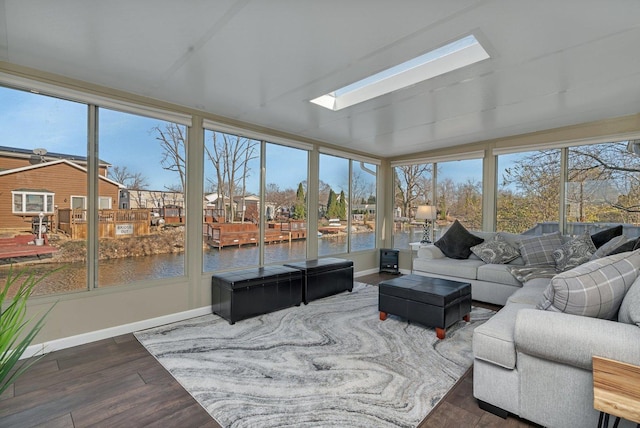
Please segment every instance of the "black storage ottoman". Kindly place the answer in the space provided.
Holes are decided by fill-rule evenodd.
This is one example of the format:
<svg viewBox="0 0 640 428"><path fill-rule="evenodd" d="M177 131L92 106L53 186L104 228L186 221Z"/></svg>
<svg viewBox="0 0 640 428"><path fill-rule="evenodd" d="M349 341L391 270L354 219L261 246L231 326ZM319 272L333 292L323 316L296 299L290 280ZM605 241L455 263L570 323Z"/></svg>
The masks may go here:
<svg viewBox="0 0 640 428"><path fill-rule="evenodd" d="M444 339L448 327L461 320L469 321L472 301L471 294L471 285L467 283L440 278L429 277L417 275L408 275L384 281L379 283L379 303L380 319L384 321L389 313L436 329L436 334L439 339Z"/></svg>
<svg viewBox="0 0 640 428"><path fill-rule="evenodd" d="M304 279L303 285L302 300L305 304L311 301L339 293L345 291L351 292L353 288L353 262L349 260L337 258L323 258L315 260L309 260L302 262L285 264L285 266L298 269L302 272Z"/></svg>
<svg viewBox="0 0 640 428"><path fill-rule="evenodd" d="M232 324L240 320L301 304L302 297L303 276L301 270L283 266L268 266L259 268L254 268L212 275L212 311Z"/></svg>

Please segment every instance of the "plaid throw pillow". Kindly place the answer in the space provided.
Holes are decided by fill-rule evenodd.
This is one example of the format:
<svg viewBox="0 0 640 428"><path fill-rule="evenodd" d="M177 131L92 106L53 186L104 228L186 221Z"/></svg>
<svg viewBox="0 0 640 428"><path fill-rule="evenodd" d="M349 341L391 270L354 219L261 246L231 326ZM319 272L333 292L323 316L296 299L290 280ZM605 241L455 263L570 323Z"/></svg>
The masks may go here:
<svg viewBox="0 0 640 428"><path fill-rule="evenodd" d="M555 232L550 234L523 239L519 242L519 250L526 266L555 266L555 261L552 254L554 250L562 246L563 243L559 232Z"/></svg>
<svg viewBox="0 0 640 428"><path fill-rule="evenodd" d="M543 294L544 300L536 306L540 309L604 319L614 319L626 293L638 276L640 269L640 251L614 255L594 260L555 276Z"/></svg>

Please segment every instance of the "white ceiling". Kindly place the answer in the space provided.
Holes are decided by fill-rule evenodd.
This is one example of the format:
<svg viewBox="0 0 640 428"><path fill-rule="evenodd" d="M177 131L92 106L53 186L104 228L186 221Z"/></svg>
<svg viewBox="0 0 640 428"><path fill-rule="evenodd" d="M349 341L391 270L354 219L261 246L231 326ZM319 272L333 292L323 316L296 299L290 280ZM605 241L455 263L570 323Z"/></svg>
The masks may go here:
<svg viewBox="0 0 640 428"><path fill-rule="evenodd" d="M218 115L385 157L394 156L640 112L640 0L555 0L531 1L509 0L186 0L0 0L0 60L199 109ZM309 100L472 33L492 56L486 61L334 113L313 104Z"/></svg>

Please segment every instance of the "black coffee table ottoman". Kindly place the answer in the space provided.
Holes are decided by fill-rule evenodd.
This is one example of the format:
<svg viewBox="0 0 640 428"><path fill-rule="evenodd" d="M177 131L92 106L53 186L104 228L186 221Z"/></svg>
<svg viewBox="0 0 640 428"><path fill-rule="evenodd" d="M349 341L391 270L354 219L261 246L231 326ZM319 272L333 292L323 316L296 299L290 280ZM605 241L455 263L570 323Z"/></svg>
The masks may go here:
<svg viewBox="0 0 640 428"><path fill-rule="evenodd" d="M379 303L380 319L384 321L389 313L436 329L436 334L439 339L445 338L447 328L461 320L469 321L471 308L471 285L467 283L418 275L408 275L384 281L379 284Z"/></svg>

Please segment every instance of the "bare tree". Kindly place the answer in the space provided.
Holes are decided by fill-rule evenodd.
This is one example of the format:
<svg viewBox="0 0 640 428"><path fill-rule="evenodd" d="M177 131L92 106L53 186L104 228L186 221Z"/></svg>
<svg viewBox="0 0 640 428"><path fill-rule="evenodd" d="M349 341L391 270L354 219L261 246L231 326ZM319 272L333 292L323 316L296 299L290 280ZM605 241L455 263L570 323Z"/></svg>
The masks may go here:
<svg viewBox="0 0 640 428"><path fill-rule="evenodd" d="M246 190L246 180L249 176L250 168L250 161L256 158L256 150L259 143L253 140L238 136L222 133L213 132L212 141L213 144L205 145L205 151L207 157L213 165L216 175L216 179L211 181L215 186L217 190L220 203L219 208L225 207L225 198L229 197L229 217L232 222L235 217L236 209L234 205L237 189L240 188L241 192L241 202L244 207Z"/></svg>
<svg viewBox="0 0 640 428"><path fill-rule="evenodd" d="M352 200L354 204L367 203L365 202L371 195L375 195L375 182L370 179L370 176L366 175L365 172L370 174L370 170L354 170L352 176L351 191L352 189Z"/></svg>
<svg viewBox="0 0 640 428"><path fill-rule="evenodd" d="M455 184L455 199L450 207L449 214L453 217L457 219L469 229L476 230L481 230L482 226L482 192L481 183L469 179L465 182Z"/></svg>
<svg viewBox="0 0 640 428"><path fill-rule="evenodd" d="M140 172L136 173L130 172L126 166L122 167L114 166L112 173L112 179L117 182L124 185L127 189L143 189L148 186L147 178Z"/></svg>
<svg viewBox="0 0 640 428"><path fill-rule="evenodd" d="M568 180L571 185L568 196L569 202L578 205L577 221L592 221L603 214L610 221L630 221L627 215L640 213L640 198L638 198L640 189L640 156L629 152L627 148L627 141L609 143L575 147L569 148L569 157ZM605 207L609 209L610 213L604 213Z"/></svg>
<svg viewBox="0 0 640 428"><path fill-rule="evenodd" d="M241 177L242 185L242 189L241 193L242 199L242 216L241 221L244 222L245 218L245 209L246 205L245 201L246 193L246 181L249 175L250 168L249 167L249 162L257 157L255 153L256 149L257 143L251 144L249 140L245 139L243 143L247 143L241 150L243 151L244 159L240 158L243 166L243 172ZM256 218L255 217L254 221L256 222L260 219Z"/></svg>
<svg viewBox="0 0 640 428"><path fill-rule="evenodd" d="M217 195L216 205L218 209L224 209L225 207L224 177L226 176L226 165L223 160L223 151L218 148L218 133L213 132L212 139L212 145L211 150L205 142L204 149L207 157L212 164L216 175L215 179L207 178L216 191Z"/></svg>
<svg viewBox="0 0 640 428"><path fill-rule="evenodd" d="M431 180L430 176L432 172L432 164L417 164L415 165L407 165L395 167L395 184L396 190L395 194L396 200L396 205L400 206L404 217L412 217L411 209L416 201L427 202L431 202L426 200L422 200L426 194L429 194L428 188L430 188Z"/></svg>
<svg viewBox="0 0 640 428"><path fill-rule="evenodd" d="M332 191L331 186L327 183L319 179L318 191L319 191L318 197L319 203L319 215L324 216L328 208L329 198L330 192ZM306 181L303 181L303 186L306 192L308 188Z"/></svg>
<svg viewBox="0 0 640 428"><path fill-rule="evenodd" d="M632 223L640 221L640 156L628 151L628 141L615 142L569 147L568 152L568 161L566 191L566 201L560 201L560 163L561 153L559 149L542 150L525 154L515 162L513 167L506 169L502 179L503 188L499 189L498 214L506 231L513 224L526 224L530 227L541 221L558 221L559 203L567 203L567 221L586 222L615 222Z"/></svg>
<svg viewBox="0 0 640 428"><path fill-rule="evenodd" d="M139 208L143 207L142 192L148 185L147 178L140 172L136 173L130 172L126 166L122 167L114 166L112 173L112 179L117 182L124 185L129 191L129 196L135 202L135 206Z"/></svg>
<svg viewBox="0 0 640 428"><path fill-rule="evenodd" d="M440 220L447 220L448 215L451 215L450 210L457 199L456 189L456 185L451 178L445 178L437 181L437 209Z"/></svg>
<svg viewBox="0 0 640 428"><path fill-rule="evenodd" d="M558 221L559 209L560 163L560 149L536 151L526 155L514 163L514 165L505 169L499 183L497 211L499 230L514 232L523 232L522 226L533 227L536 223L544 221Z"/></svg>
<svg viewBox="0 0 640 428"><path fill-rule="evenodd" d="M288 212L296 202L296 191L292 188L281 190L277 184L273 183L266 184L265 201L268 203L273 205L276 212L286 207Z"/></svg>
<svg viewBox="0 0 640 428"><path fill-rule="evenodd" d="M184 126L173 123L167 123L163 129L159 125L151 129L159 135L155 138L160 142L162 153L161 165L164 170L177 172L179 177L179 185L164 186L169 190L184 193L186 186L186 166L185 157L186 159L185 146L186 130Z"/></svg>

